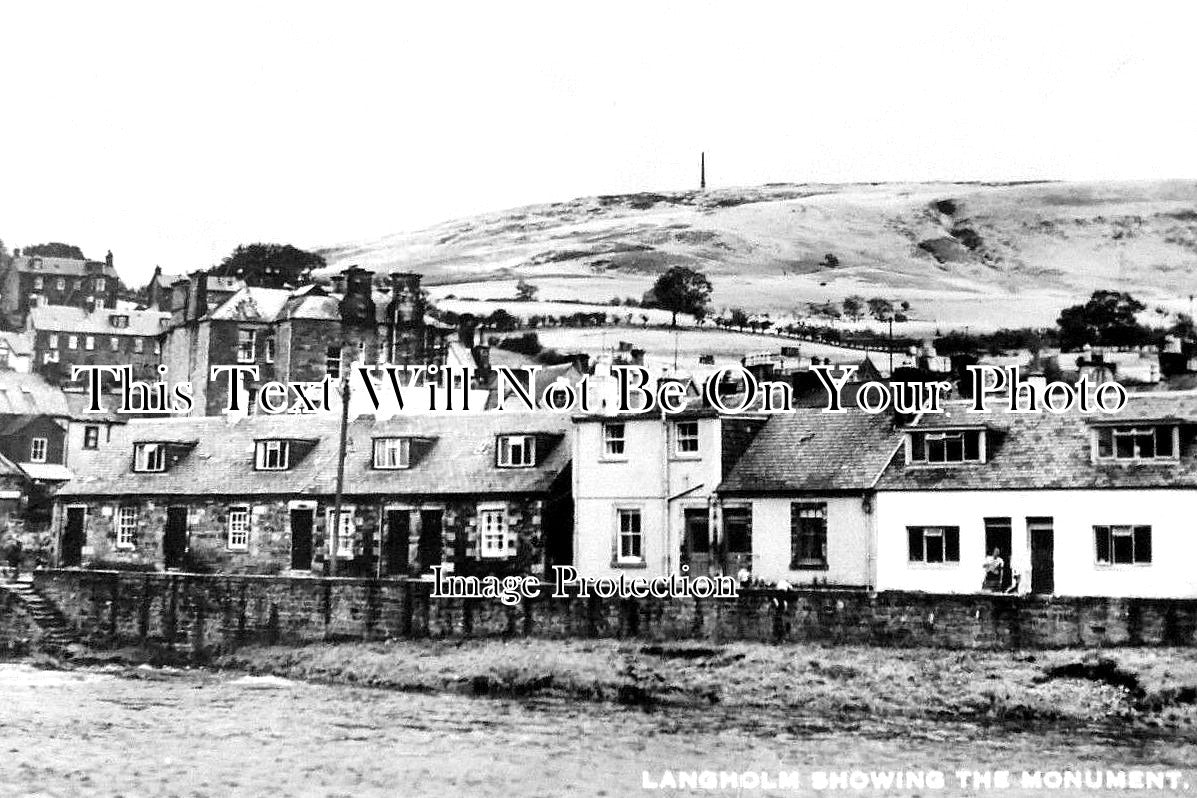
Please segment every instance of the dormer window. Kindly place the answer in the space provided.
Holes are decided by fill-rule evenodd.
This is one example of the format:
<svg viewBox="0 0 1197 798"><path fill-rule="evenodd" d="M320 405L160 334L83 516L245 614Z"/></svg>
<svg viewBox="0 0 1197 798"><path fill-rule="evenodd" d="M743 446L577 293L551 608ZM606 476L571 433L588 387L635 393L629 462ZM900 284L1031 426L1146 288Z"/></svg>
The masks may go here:
<svg viewBox="0 0 1197 798"><path fill-rule="evenodd" d="M986 447L985 429L965 429L963 430L912 430L907 433L907 463L917 465L933 465L963 463L985 463Z"/></svg>
<svg viewBox="0 0 1197 798"><path fill-rule="evenodd" d="M256 470L288 470L290 460L290 442L285 440L266 440L256 442Z"/></svg>
<svg viewBox="0 0 1197 798"><path fill-rule="evenodd" d="M392 469L405 469L410 467L410 459L411 443L410 438L394 437L392 438L378 438L374 440L374 468L387 470Z"/></svg>
<svg viewBox="0 0 1197 798"><path fill-rule="evenodd" d="M535 437L530 435L503 435L498 438L498 449L497 466L510 468L530 467L535 464Z"/></svg>
<svg viewBox="0 0 1197 798"><path fill-rule="evenodd" d="M1141 425L1139 426L1100 426L1095 431L1096 458L1100 460L1133 462L1142 461L1177 460L1179 452L1179 427L1175 425Z"/></svg>
<svg viewBox="0 0 1197 798"><path fill-rule="evenodd" d="M166 470L166 448L164 444L158 443L137 443L134 449L134 471L141 472L162 472Z"/></svg>
<svg viewBox="0 0 1197 798"><path fill-rule="evenodd" d="M129 323L129 317L126 315L118 314L114 314L109 316L111 326L115 328L127 328Z"/></svg>

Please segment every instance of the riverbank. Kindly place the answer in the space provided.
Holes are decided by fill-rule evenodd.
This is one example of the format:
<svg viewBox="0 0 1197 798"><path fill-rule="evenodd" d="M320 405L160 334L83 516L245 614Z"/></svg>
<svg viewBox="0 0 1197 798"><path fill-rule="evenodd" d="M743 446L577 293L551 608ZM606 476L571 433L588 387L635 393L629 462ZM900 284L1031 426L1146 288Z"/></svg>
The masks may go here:
<svg viewBox="0 0 1197 798"><path fill-rule="evenodd" d="M329 684L346 684L425 693L450 693L499 697L543 697L660 707L709 706L746 714L792 712L829 719L906 718L1024 723L1043 722L1084 725L1131 724L1139 728L1170 730L1197 738L1197 651L1186 649L1067 650L1029 653L855 647L777 646L741 643L720 646L636 644L625 641L504 641L348 643L294 647L249 647L214 659L213 667Z"/></svg>
<svg viewBox="0 0 1197 798"><path fill-rule="evenodd" d="M745 643L721 645L649 645L624 641L555 641L520 639L508 641L401 641L248 647L213 658L205 667L323 684L357 686L416 693L599 702L655 708L708 707L744 717L779 712L846 722L874 719L975 721L1018 724L1035 723L1094 726L1130 724L1139 729L1175 732L1197 739L1197 650L1140 648L1031 652L962 651L860 647L781 646ZM42 667L165 664L161 652L125 648L118 651L78 652L69 664L42 657ZM145 678L153 670L128 667L126 675Z"/></svg>

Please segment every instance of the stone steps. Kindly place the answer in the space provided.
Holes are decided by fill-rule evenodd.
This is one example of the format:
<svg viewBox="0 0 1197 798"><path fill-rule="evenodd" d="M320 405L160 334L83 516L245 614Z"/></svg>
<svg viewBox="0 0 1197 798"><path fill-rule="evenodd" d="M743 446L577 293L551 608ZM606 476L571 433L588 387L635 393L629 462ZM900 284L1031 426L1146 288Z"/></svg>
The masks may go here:
<svg viewBox="0 0 1197 798"><path fill-rule="evenodd" d="M18 581L14 582L0 583L0 590L10 593L19 600L32 620L42 631L41 646L52 649L61 649L79 641L65 618L53 603L38 593L30 582Z"/></svg>

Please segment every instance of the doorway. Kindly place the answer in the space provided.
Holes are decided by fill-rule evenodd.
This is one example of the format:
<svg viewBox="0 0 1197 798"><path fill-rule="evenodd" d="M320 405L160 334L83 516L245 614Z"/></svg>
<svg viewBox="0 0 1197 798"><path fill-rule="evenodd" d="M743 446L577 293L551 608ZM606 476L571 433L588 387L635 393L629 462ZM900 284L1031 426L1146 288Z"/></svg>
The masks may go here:
<svg viewBox="0 0 1197 798"><path fill-rule="evenodd" d="M291 545L291 569L309 571L312 565L313 547L312 548L315 511L315 506L292 507L290 511Z"/></svg>
<svg viewBox="0 0 1197 798"><path fill-rule="evenodd" d="M1012 526L1010 517L985 518L985 544L984 553L987 558L996 548L1003 562L1002 572L1000 576L999 589L1004 592L1009 588L1012 582L1011 562L1012 548Z"/></svg>
<svg viewBox="0 0 1197 798"><path fill-rule="evenodd" d="M62 567L79 567L82 562L82 551L85 540L85 530L86 506L67 506L66 511L66 524L61 541L61 547L59 560Z"/></svg>
<svg viewBox="0 0 1197 798"><path fill-rule="evenodd" d="M420 573L426 572L434 566L441 564L443 553L443 511L439 509L430 509L419 512L420 526L418 541L418 569Z"/></svg>
<svg viewBox="0 0 1197 798"><path fill-rule="evenodd" d="M167 570L184 568L184 561L188 546L188 511L186 506L168 506L166 522L163 539L163 550L164 566Z"/></svg>
<svg viewBox="0 0 1197 798"><path fill-rule="evenodd" d="M387 509L385 513L385 530L383 544L381 570L382 576L403 576L408 572L411 526L411 510Z"/></svg>
<svg viewBox="0 0 1197 798"><path fill-rule="evenodd" d="M689 570L684 573L690 577L710 575L710 545L708 508L704 507L683 508L683 530L680 563L689 566Z"/></svg>
<svg viewBox="0 0 1197 798"><path fill-rule="evenodd" d="M1037 594L1054 594L1054 541L1053 518L1027 518L1030 541L1031 592Z"/></svg>

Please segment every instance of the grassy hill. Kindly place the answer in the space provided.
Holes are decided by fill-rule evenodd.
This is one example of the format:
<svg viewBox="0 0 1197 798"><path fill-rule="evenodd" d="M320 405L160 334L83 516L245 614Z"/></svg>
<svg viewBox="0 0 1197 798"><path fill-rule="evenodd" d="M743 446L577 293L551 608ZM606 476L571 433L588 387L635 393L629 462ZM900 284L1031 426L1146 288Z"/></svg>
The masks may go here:
<svg viewBox="0 0 1197 798"><path fill-rule="evenodd" d="M540 288L539 299L605 302L613 297L640 296L662 270L679 263L706 272L714 285L713 305L785 315L812 301L839 300L853 293L909 301L923 327L1051 325L1060 308L1085 298L1095 287L1128 290L1155 306L1188 311L1190 293L1197 293L1197 180L1135 183L938 183L847 185L769 185L753 188L590 197L492 213L366 242L329 247L322 252L335 268L354 263L378 270L412 270L424 273L435 297L491 298L513 296L515 279L525 277Z"/></svg>

